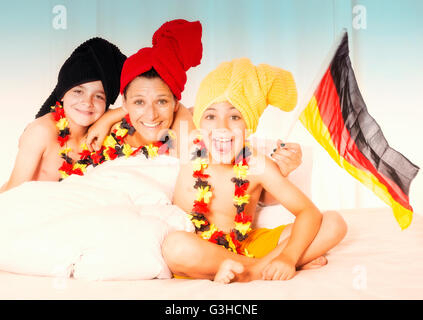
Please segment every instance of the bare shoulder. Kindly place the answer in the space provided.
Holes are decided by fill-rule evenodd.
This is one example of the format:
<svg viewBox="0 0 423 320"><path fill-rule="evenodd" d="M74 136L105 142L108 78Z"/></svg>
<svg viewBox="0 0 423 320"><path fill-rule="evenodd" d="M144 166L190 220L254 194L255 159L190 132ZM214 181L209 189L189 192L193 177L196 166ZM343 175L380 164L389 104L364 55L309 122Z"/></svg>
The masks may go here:
<svg viewBox="0 0 423 320"><path fill-rule="evenodd" d="M192 115L190 111L183 105L179 102L179 108L175 115L174 121L172 125L172 129L177 131L179 129L181 121L183 121L187 123L189 131L190 131L196 128L195 127L192 119Z"/></svg>
<svg viewBox="0 0 423 320"><path fill-rule="evenodd" d="M25 143L35 143L38 145L47 145L51 141L55 141L57 134L57 130L53 119L49 113L45 115L36 119L27 125L22 134L19 141L20 144Z"/></svg>

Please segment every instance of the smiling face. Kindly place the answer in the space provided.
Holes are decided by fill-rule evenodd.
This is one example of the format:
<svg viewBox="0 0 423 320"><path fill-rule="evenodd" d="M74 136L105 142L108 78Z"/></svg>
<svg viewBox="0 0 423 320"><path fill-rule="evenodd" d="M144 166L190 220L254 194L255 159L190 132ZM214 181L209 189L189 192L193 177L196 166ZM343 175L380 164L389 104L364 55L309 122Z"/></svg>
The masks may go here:
<svg viewBox="0 0 423 320"><path fill-rule="evenodd" d="M164 131L170 128L173 122L175 112L179 109L179 104L175 99L172 92L164 81L160 77L150 78L141 76L134 79L128 86L124 96L123 105L124 109L128 112L132 123L139 135L145 143L150 143L160 139Z"/></svg>
<svg viewBox="0 0 423 320"><path fill-rule="evenodd" d="M228 102L220 102L212 105L206 109L201 118L200 123L200 127L203 132L203 138L207 148L215 161L223 163L231 163L237 154L242 150L247 133L247 127L240 112Z"/></svg>
<svg viewBox="0 0 423 320"><path fill-rule="evenodd" d="M63 103L63 107L67 118L74 123L83 127L88 127L98 119L105 112L106 106L106 96L103 87L102 82L99 80L81 84L72 88L65 93L62 99Z"/></svg>

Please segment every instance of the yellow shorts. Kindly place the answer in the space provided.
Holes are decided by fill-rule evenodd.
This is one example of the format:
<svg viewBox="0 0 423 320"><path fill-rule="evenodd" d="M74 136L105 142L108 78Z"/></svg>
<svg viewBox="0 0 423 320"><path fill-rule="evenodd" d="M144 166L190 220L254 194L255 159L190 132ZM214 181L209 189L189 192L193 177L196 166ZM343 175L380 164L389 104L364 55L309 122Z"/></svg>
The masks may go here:
<svg viewBox="0 0 423 320"><path fill-rule="evenodd" d="M246 248L249 254L251 254L256 258L260 258L266 255L276 248L277 245L282 232L285 229L286 225L282 225L273 229L261 228L250 231L247 238L242 242L241 248L242 252ZM174 278L183 279L193 279L188 277L182 276L174 275Z"/></svg>
<svg viewBox="0 0 423 320"><path fill-rule="evenodd" d="M247 238L242 242L241 247L242 252L246 248L249 254L251 254L256 258L260 258L266 255L276 248L277 245L282 232L285 229L286 225L282 225L273 229L262 228L253 230L249 233Z"/></svg>

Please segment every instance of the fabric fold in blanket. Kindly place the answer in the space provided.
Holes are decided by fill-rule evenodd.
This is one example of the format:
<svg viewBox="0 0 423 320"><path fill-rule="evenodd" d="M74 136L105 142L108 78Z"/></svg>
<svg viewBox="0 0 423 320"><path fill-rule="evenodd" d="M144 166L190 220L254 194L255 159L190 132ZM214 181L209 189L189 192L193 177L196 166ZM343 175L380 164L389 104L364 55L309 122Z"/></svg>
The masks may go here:
<svg viewBox="0 0 423 320"><path fill-rule="evenodd" d="M0 195L0 269L6 271L34 275L69 277L98 280L109 280L170 278L171 274L161 255L161 243L169 232L177 230L193 231L192 224L181 209L171 204L172 194L179 168L179 160L164 155L150 161L141 155L130 159L120 158L91 169L84 177L72 176L60 183L54 182L29 182Z"/></svg>

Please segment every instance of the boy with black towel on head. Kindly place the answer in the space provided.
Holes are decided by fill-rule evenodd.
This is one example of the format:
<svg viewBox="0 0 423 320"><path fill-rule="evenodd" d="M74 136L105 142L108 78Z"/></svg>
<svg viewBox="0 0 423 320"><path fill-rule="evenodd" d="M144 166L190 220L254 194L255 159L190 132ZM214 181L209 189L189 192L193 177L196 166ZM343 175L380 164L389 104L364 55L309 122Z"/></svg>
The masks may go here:
<svg viewBox="0 0 423 320"><path fill-rule="evenodd" d="M60 69L57 85L36 116L36 120L27 126L19 140L19 149L13 170L9 180L2 188L2 192L28 181L58 181L73 172L82 173L83 167L76 164L82 150L81 146L85 141L85 136L90 125L100 118L110 105L114 103L119 93L119 85L121 69L126 58L115 45L101 38L96 37L86 41L76 48Z"/></svg>

